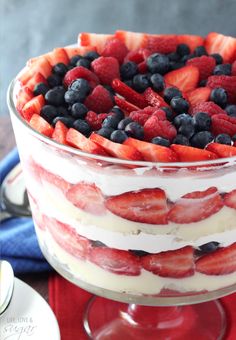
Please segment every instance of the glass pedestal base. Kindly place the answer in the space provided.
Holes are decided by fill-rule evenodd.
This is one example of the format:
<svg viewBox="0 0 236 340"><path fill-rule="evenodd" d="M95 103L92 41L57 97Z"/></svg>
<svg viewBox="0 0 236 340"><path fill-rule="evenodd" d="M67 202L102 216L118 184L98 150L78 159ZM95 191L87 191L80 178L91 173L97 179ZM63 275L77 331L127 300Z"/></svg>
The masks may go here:
<svg viewBox="0 0 236 340"><path fill-rule="evenodd" d="M166 307L157 307L143 306L132 304L126 304L117 302L99 297L94 297L89 300L84 316L84 327L90 339L97 340L177 340L219 340L223 339L226 329L226 319L224 310L219 301L212 301L193 305Z"/></svg>

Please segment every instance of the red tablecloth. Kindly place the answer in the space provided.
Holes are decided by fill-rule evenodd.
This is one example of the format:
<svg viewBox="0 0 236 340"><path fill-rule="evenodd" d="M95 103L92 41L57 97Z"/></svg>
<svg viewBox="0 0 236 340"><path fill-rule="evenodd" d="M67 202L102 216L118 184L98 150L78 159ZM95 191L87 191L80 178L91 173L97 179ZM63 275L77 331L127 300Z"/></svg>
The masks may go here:
<svg viewBox="0 0 236 340"><path fill-rule="evenodd" d="M49 302L57 318L61 333L61 340L87 340L87 337L84 331L82 323L83 314L86 304L91 296L91 294L77 287L60 276L56 274L50 277L49 282ZM225 340L236 340L236 293L221 299L221 301L225 308L228 320L228 326L227 333Z"/></svg>

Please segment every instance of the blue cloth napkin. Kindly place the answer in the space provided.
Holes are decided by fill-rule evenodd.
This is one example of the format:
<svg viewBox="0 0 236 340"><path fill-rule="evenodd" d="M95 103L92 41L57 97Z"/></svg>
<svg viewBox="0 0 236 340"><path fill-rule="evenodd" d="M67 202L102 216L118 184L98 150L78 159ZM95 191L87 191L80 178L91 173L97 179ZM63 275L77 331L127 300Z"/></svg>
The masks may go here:
<svg viewBox="0 0 236 340"><path fill-rule="evenodd" d="M47 271L51 269L50 265L45 260L39 247L32 219L20 217L18 218L10 218L1 222L0 229L0 257L10 262L14 270L15 274L21 273L38 272ZM19 157L17 149L15 147L0 163L0 177L1 183L9 172L19 161Z"/></svg>

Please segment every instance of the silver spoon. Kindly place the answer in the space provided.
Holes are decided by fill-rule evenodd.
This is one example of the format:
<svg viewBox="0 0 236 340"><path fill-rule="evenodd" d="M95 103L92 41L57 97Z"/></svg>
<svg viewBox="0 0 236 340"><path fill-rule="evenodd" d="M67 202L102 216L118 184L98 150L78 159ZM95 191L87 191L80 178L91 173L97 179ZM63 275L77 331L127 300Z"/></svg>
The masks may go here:
<svg viewBox="0 0 236 340"><path fill-rule="evenodd" d="M0 316L2 315L9 305L13 294L14 282L14 273L12 267L9 262L8 262L4 260L0 260Z"/></svg>

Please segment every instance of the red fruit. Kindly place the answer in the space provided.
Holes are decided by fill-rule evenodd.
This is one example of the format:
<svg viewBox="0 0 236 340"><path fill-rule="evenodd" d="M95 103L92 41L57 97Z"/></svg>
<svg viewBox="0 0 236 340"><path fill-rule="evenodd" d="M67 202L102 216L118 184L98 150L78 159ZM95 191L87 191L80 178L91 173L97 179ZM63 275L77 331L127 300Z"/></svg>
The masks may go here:
<svg viewBox="0 0 236 340"><path fill-rule="evenodd" d="M105 118L110 114L106 113L102 113L98 114L92 111L88 111L87 115L86 115L85 119L92 129L93 130L95 131L100 129L102 127L102 123Z"/></svg>
<svg viewBox="0 0 236 340"><path fill-rule="evenodd" d="M46 78L51 74L52 68L52 67L48 61L47 58L42 56L43 57L36 58L36 59L31 65L31 63L26 67L26 71L21 75L19 79L24 86L35 74L35 73L39 73L41 74Z"/></svg>
<svg viewBox="0 0 236 340"><path fill-rule="evenodd" d="M105 247L95 247L91 249L89 255L89 260L105 270L119 275L135 276L140 275L140 271L141 267L140 265L139 258L132 254L127 251L116 249L109 248Z"/></svg>
<svg viewBox="0 0 236 340"><path fill-rule="evenodd" d="M160 162L173 162L177 161L177 155L170 148L142 141L132 138L127 138L123 144L124 145L129 145L135 147L140 152L142 156L145 161Z"/></svg>
<svg viewBox="0 0 236 340"><path fill-rule="evenodd" d="M67 72L64 78L64 83L67 87L75 80L79 78L82 78L87 80L92 88L96 87L99 83L99 79L98 78L94 73L87 69L81 66L79 66L72 69Z"/></svg>
<svg viewBox="0 0 236 340"><path fill-rule="evenodd" d="M105 201L106 208L114 214L119 216L125 219L133 221L142 223L155 224L167 224L167 215L168 211L167 202L166 196L164 191L158 188L154 189L144 189L134 192L127 192L116 196L110 197Z"/></svg>
<svg viewBox="0 0 236 340"><path fill-rule="evenodd" d="M226 114L226 112L219 106L213 102L209 101L206 102L198 103L194 104L196 105L191 106L190 111L191 114L194 115L199 112L204 112L208 114L208 115L212 117L213 115L222 114ZM198 89L194 90L197 91Z"/></svg>
<svg viewBox="0 0 236 340"><path fill-rule="evenodd" d="M236 190L234 190L230 192L225 194L224 199L224 205L225 205L231 208L236 209Z"/></svg>
<svg viewBox="0 0 236 340"><path fill-rule="evenodd" d="M236 271L236 243L234 243L230 245L230 246L218 249L212 253L206 255L200 258L196 261L196 271L197 271L204 274L211 275L224 275L232 273Z"/></svg>
<svg viewBox="0 0 236 340"><path fill-rule="evenodd" d="M119 30L115 32L115 37L122 41L130 51L136 50L140 48L146 47L147 41L147 34L143 33L132 32L128 31Z"/></svg>
<svg viewBox="0 0 236 340"><path fill-rule="evenodd" d="M157 254L152 254L145 256L141 258L141 264L144 269L162 277L182 278L192 276L194 273L194 251L192 247L188 246L175 250L161 252Z"/></svg>
<svg viewBox="0 0 236 340"><path fill-rule="evenodd" d="M41 73L35 73L29 80L26 84L26 85L32 92L34 89L35 85L42 82L43 83L47 84L47 82L45 78L43 77Z"/></svg>
<svg viewBox="0 0 236 340"><path fill-rule="evenodd" d="M110 110L113 106L113 101L112 99L109 91L101 85L97 85L93 90L91 94L86 98L84 103L86 107L90 110L94 111L97 113L102 113L109 112Z"/></svg>
<svg viewBox="0 0 236 340"><path fill-rule="evenodd" d="M148 35L147 44L145 47L147 47L152 53L156 52L155 53L169 54L167 53L175 52L178 44L178 40L176 35L150 35L152 34Z"/></svg>
<svg viewBox="0 0 236 340"><path fill-rule="evenodd" d="M216 135L223 133L229 134L231 137L235 135L236 133L236 119L235 117L231 117L225 114L223 114L213 115L212 120L211 129L213 134Z"/></svg>
<svg viewBox="0 0 236 340"><path fill-rule="evenodd" d="M95 133L92 133L90 137L91 140L105 149L106 152L110 155L117 158L137 161L142 160L142 157L138 150L133 147L127 145L123 145L118 143L111 142L111 141Z"/></svg>
<svg viewBox="0 0 236 340"><path fill-rule="evenodd" d="M105 34L87 33L80 33L78 36L78 42L79 46L95 46L97 50L98 53L101 53L103 50L107 41L115 36L111 35L112 34Z"/></svg>
<svg viewBox="0 0 236 340"><path fill-rule="evenodd" d="M67 131L68 133L68 128L60 121L58 121L55 126L52 136L52 139L59 143L67 145L66 139Z"/></svg>
<svg viewBox="0 0 236 340"><path fill-rule="evenodd" d="M132 104L124 99L121 98L117 96L114 96L114 99L116 104L120 109L126 113L131 113L129 112L140 110L140 108Z"/></svg>
<svg viewBox="0 0 236 340"><path fill-rule="evenodd" d="M207 81L207 85L206 86L212 89L220 87L224 88L226 90L228 97L228 102L232 103L236 103L236 90L235 92L236 84L236 76L230 76L221 75L217 76L210 76Z"/></svg>
<svg viewBox="0 0 236 340"><path fill-rule="evenodd" d="M128 50L125 44L120 40L116 38L112 38L106 42L105 46L101 54L102 56L107 57L113 57L117 59L120 64L122 64L123 61L128 52Z"/></svg>
<svg viewBox="0 0 236 340"><path fill-rule="evenodd" d="M208 101L210 96L211 91L209 88L205 87L201 87L187 93L187 99L191 106L194 106L201 103Z"/></svg>
<svg viewBox="0 0 236 340"><path fill-rule="evenodd" d="M232 64L232 71L231 72L232 76L236 76L236 59Z"/></svg>
<svg viewBox="0 0 236 340"><path fill-rule="evenodd" d="M45 55L45 56L49 62L52 66L56 65L58 63L63 63L67 65L69 63L69 59L65 49L63 48L55 48L53 51Z"/></svg>
<svg viewBox="0 0 236 340"><path fill-rule="evenodd" d="M151 52L149 49L143 48L138 48L140 49L130 51L126 56L124 60L124 62L132 61L138 64L142 63L144 61L150 56Z"/></svg>
<svg viewBox="0 0 236 340"><path fill-rule="evenodd" d="M24 87L21 87L17 95L16 107L19 112L21 113L23 108L27 102L31 100L34 97L33 92L26 86L22 86Z"/></svg>
<svg viewBox="0 0 236 340"><path fill-rule="evenodd" d="M138 64L138 69L139 73L144 74L147 72L148 72L146 61L144 61Z"/></svg>
<svg viewBox="0 0 236 340"><path fill-rule="evenodd" d="M145 98L140 94L118 79L114 79L112 82L112 86L116 93L117 93L122 96L128 101L133 104L141 108L143 108L147 106L147 104Z"/></svg>
<svg viewBox="0 0 236 340"><path fill-rule="evenodd" d="M29 122L30 126L37 131L42 134L48 137L51 137L54 129L53 128L49 123L40 116L38 115L40 114L33 114Z"/></svg>
<svg viewBox="0 0 236 340"><path fill-rule="evenodd" d="M209 54L215 53L219 53L223 58L225 63L229 63L234 61L236 58L236 40L235 38L214 32L210 32L207 36L205 40L205 46L208 53Z"/></svg>
<svg viewBox="0 0 236 340"><path fill-rule="evenodd" d="M186 194L174 203L168 214L168 219L173 222L182 224L183 223L188 223L197 222L203 220L216 213L223 207L222 199L216 187L211 187L204 191L198 191Z"/></svg>
<svg viewBox="0 0 236 340"><path fill-rule="evenodd" d="M65 50L69 59L70 59L74 56L76 55L80 55L82 56L86 54L88 52L92 51L96 51L96 47L88 45L88 46L71 47L65 47Z"/></svg>
<svg viewBox="0 0 236 340"><path fill-rule="evenodd" d="M188 146L173 144L169 147L177 154L178 158L181 162L190 162L201 161L210 160L218 158L216 154L207 150L197 148Z"/></svg>
<svg viewBox="0 0 236 340"><path fill-rule="evenodd" d="M158 136L172 140L177 135L177 131L173 124L167 120L162 120L157 117L153 115L145 122L144 127L144 132L145 140L149 141L153 138L157 136Z"/></svg>
<svg viewBox="0 0 236 340"><path fill-rule="evenodd" d="M77 207L87 212L97 215L101 215L105 213L104 199L102 193L99 188L97 188L95 184L94 184L82 182L73 186L67 191L66 195L67 199Z"/></svg>
<svg viewBox="0 0 236 340"><path fill-rule="evenodd" d="M168 73L164 76L165 82L173 86L175 86L181 91L187 92L192 90L196 88L198 84L199 80L199 71L197 67L192 65L188 65L179 69L172 71Z"/></svg>
<svg viewBox="0 0 236 340"><path fill-rule="evenodd" d="M50 183L56 187L57 189L61 190L64 194L70 189L71 185L71 184L66 181L61 177L50 172L44 168L40 166L35 163L34 167L36 175L40 177L42 181L46 181Z"/></svg>
<svg viewBox="0 0 236 340"><path fill-rule="evenodd" d="M187 44L192 52L194 51L196 47L204 45L204 38L200 36L194 35L179 35L177 36L178 42L178 44Z"/></svg>
<svg viewBox="0 0 236 340"><path fill-rule="evenodd" d="M152 116L154 116L158 118L160 120L167 120L165 111L161 109L157 109L157 110L153 112Z"/></svg>
<svg viewBox="0 0 236 340"><path fill-rule="evenodd" d="M42 107L45 105L45 100L43 96L44 95L39 95L35 97L34 97L29 101L25 104L22 110L22 115L25 120L29 121L34 114L38 114L39 116Z"/></svg>
<svg viewBox="0 0 236 340"><path fill-rule="evenodd" d="M120 78L119 65L119 64L116 58L112 57L103 57L103 56L94 60L91 64L92 69L93 71L99 79L102 84L106 85L110 85L113 79L116 78Z"/></svg>
<svg viewBox="0 0 236 340"><path fill-rule="evenodd" d="M67 133L66 138L66 142L70 145L81 150L89 153L96 154L100 155L107 156L107 154L102 147L93 142L88 138L86 138L83 134L76 130L72 128L70 128Z"/></svg>
<svg viewBox="0 0 236 340"><path fill-rule="evenodd" d="M146 89L144 93L144 97L148 104L157 108L164 107L168 107L168 105L164 100L162 97L149 87L149 88Z"/></svg>
<svg viewBox="0 0 236 340"><path fill-rule="evenodd" d="M199 71L200 79L200 80L204 80L206 79L212 74L215 67L216 63L215 59L212 57L203 55L203 56L190 59L187 61L186 65L191 65L197 67Z"/></svg>
<svg viewBox="0 0 236 340"><path fill-rule="evenodd" d="M231 157L236 156L236 148L235 146L231 146L223 144L215 143L210 143L209 145L208 143L207 150L208 150L215 153L218 157L223 158Z"/></svg>
<svg viewBox="0 0 236 340"><path fill-rule="evenodd" d="M137 122L141 125L143 126L150 116L150 115L144 112L144 110L139 110L137 111L132 111L129 116L132 120Z"/></svg>

